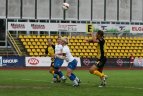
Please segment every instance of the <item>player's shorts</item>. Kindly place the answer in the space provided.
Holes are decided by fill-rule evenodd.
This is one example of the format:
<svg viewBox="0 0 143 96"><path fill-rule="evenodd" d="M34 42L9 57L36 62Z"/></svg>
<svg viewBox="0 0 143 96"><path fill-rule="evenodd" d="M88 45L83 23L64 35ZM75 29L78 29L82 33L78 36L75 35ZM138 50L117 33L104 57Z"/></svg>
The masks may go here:
<svg viewBox="0 0 143 96"><path fill-rule="evenodd" d="M68 63L68 68L72 69L73 70L76 68L77 64L77 60L75 58L74 60Z"/></svg>
<svg viewBox="0 0 143 96"><path fill-rule="evenodd" d="M54 63L54 68L58 68L61 67L64 61L64 60L59 58L55 58Z"/></svg>
<svg viewBox="0 0 143 96"><path fill-rule="evenodd" d="M104 66L107 60L107 59L104 55L104 57L99 59L100 62L98 62L100 63L95 66L100 69L101 67L101 70Z"/></svg>

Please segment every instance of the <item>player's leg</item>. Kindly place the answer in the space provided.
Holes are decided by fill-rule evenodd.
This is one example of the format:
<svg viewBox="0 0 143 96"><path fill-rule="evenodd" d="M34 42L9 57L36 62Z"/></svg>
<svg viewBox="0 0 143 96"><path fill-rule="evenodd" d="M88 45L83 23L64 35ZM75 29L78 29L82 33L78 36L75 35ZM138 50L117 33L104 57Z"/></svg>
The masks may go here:
<svg viewBox="0 0 143 96"><path fill-rule="evenodd" d="M77 66L77 62L78 61L74 60L68 64L67 73L67 75L72 82L73 82L73 86L79 86L80 79L73 73L73 71L76 67Z"/></svg>
<svg viewBox="0 0 143 96"><path fill-rule="evenodd" d="M64 60L57 58L56 58L54 62L55 74L57 74L61 80L65 81L66 79L61 70L60 69L61 65L62 67L63 61Z"/></svg>

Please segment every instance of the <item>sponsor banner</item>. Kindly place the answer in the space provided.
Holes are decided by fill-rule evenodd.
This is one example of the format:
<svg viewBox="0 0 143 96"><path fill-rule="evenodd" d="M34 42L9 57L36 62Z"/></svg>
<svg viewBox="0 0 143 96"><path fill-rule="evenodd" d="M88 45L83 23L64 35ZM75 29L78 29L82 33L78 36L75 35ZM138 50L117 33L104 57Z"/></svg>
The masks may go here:
<svg viewBox="0 0 143 96"><path fill-rule="evenodd" d="M108 58L105 66L110 67L129 67L130 65L130 59L128 58Z"/></svg>
<svg viewBox="0 0 143 96"><path fill-rule="evenodd" d="M133 33L143 33L143 26L141 25L131 25L130 28L130 32Z"/></svg>
<svg viewBox="0 0 143 96"><path fill-rule="evenodd" d="M129 34L130 30L130 25L116 24L94 24L93 27L95 32L99 30L103 30L107 32L114 32L112 33L119 32L128 32Z"/></svg>
<svg viewBox="0 0 143 96"><path fill-rule="evenodd" d="M77 67L81 67L81 61L79 57L73 57L77 60L78 64L77 62ZM67 63L64 59L64 64L63 62L62 67L67 67L68 65L68 61Z"/></svg>
<svg viewBox="0 0 143 96"><path fill-rule="evenodd" d="M78 32L86 32L86 24L81 24L67 23L39 23L33 22L35 23L31 22L8 22L8 30L11 31L63 31Z"/></svg>
<svg viewBox="0 0 143 96"><path fill-rule="evenodd" d="M0 66L2 66L2 57L0 55Z"/></svg>
<svg viewBox="0 0 143 96"><path fill-rule="evenodd" d="M33 67L31 66L36 67L47 67L51 65L51 58L49 57L26 57L25 61L26 59L25 63L26 61L26 66L30 66Z"/></svg>
<svg viewBox="0 0 143 96"><path fill-rule="evenodd" d="M49 57L26 57L25 61L26 59L25 63L26 61L26 66L33 67L47 67L51 66L51 58ZM75 57L75 58L78 62L77 66L80 67L81 67L81 65L80 58ZM66 67L68 64L68 62L64 61L65 62L61 65L64 67Z"/></svg>
<svg viewBox="0 0 143 96"><path fill-rule="evenodd" d="M131 25L115 24L83 24L67 23L46 23L30 22L8 22L8 31L62 31L77 32L91 32L99 30L103 30L107 32L130 32L132 29L132 33L136 29L139 31L142 29L139 27L140 28L135 28Z"/></svg>
<svg viewBox="0 0 143 96"><path fill-rule="evenodd" d="M129 67L130 63L128 58L108 58L106 63L105 66L108 67ZM94 64L96 64L97 60L96 58L81 58L81 63L82 67L90 67Z"/></svg>
<svg viewBox="0 0 143 96"><path fill-rule="evenodd" d="M134 66L137 67L143 67L143 58L135 58L134 61Z"/></svg>
<svg viewBox="0 0 143 96"><path fill-rule="evenodd" d="M2 57L2 66L5 67L24 67L25 65L25 57L21 56L11 56L7 57Z"/></svg>
<svg viewBox="0 0 143 96"><path fill-rule="evenodd" d="M96 64L97 60L98 59L92 58L81 58L81 63L82 67L90 67L94 64Z"/></svg>

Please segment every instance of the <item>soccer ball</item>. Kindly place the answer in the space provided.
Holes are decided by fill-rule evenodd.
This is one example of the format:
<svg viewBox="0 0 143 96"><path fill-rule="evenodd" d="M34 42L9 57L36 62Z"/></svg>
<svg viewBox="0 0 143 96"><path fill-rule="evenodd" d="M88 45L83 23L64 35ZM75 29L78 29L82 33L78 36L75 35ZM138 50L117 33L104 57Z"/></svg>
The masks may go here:
<svg viewBox="0 0 143 96"><path fill-rule="evenodd" d="M63 3L62 9L63 8L65 10L69 9L69 4L67 3Z"/></svg>

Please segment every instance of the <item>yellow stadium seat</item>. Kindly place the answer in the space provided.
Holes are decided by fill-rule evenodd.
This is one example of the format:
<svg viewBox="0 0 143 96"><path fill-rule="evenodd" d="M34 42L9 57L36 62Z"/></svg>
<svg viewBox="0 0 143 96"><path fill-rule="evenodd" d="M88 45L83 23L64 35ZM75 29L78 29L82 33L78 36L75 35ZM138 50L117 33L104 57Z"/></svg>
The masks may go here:
<svg viewBox="0 0 143 96"><path fill-rule="evenodd" d="M115 46L114 43L111 43L110 46Z"/></svg>
<svg viewBox="0 0 143 96"><path fill-rule="evenodd" d="M138 53L141 53L141 50L137 50Z"/></svg>
<svg viewBox="0 0 143 96"><path fill-rule="evenodd" d="M89 53L91 51L88 49L85 51Z"/></svg>
<svg viewBox="0 0 143 96"><path fill-rule="evenodd" d="M47 45L44 45L44 49L48 48L47 47Z"/></svg>
<svg viewBox="0 0 143 96"><path fill-rule="evenodd" d="M33 52L30 52L29 55L32 56L34 55Z"/></svg>
<svg viewBox="0 0 143 96"><path fill-rule="evenodd" d="M37 42L37 45L41 45L41 42Z"/></svg>
<svg viewBox="0 0 143 96"><path fill-rule="evenodd" d="M112 51L111 50L107 50L107 52L111 53Z"/></svg>
<svg viewBox="0 0 143 96"><path fill-rule="evenodd" d="M25 36L24 34L23 38L27 38L26 34Z"/></svg>
<svg viewBox="0 0 143 96"><path fill-rule="evenodd" d="M75 44L79 46L81 44L79 43Z"/></svg>
<svg viewBox="0 0 143 96"><path fill-rule="evenodd" d="M126 53L124 53L124 56L128 56L128 54Z"/></svg>
<svg viewBox="0 0 143 96"><path fill-rule="evenodd" d="M38 56L39 54L36 52L34 52L34 56Z"/></svg>
<svg viewBox="0 0 143 96"><path fill-rule="evenodd" d="M110 46L110 43L106 43L107 46Z"/></svg>
<svg viewBox="0 0 143 96"><path fill-rule="evenodd" d="M85 45L85 43L81 43L81 45Z"/></svg>
<svg viewBox="0 0 143 96"><path fill-rule="evenodd" d="M40 42L44 41L42 40L44 39L39 39Z"/></svg>
<svg viewBox="0 0 143 96"><path fill-rule="evenodd" d="M109 54L112 56L115 56L114 53Z"/></svg>
<svg viewBox="0 0 143 96"><path fill-rule="evenodd" d="M75 54L78 58L80 56L79 53L75 53Z"/></svg>
<svg viewBox="0 0 143 96"><path fill-rule="evenodd" d="M94 50L92 48L90 52L94 52Z"/></svg>
<svg viewBox="0 0 143 96"><path fill-rule="evenodd" d="M22 38L21 41L24 42L26 40Z"/></svg>
<svg viewBox="0 0 143 96"><path fill-rule="evenodd" d="M40 49L36 49L37 52L41 52L41 50Z"/></svg>
<svg viewBox="0 0 143 96"><path fill-rule="evenodd" d="M33 42L35 40L32 38L30 38L30 41Z"/></svg>
<svg viewBox="0 0 143 96"><path fill-rule="evenodd" d="M85 56L88 56L88 53L84 53Z"/></svg>
<svg viewBox="0 0 143 96"><path fill-rule="evenodd" d="M79 41L79 42L83 42L80 38Z"/></svg>
<svg viewBox="0 0 143 96"><path fill-rule="evenodd" d="M43 35L43 36L40 37L43 38L43 39L47 37Z"/></svg>
<svg viewBox="0 0 143 96"><path fill-rule="evenodd" d="M120 50L117 50L118 53L120 53Z"/></svg>
<svg viewBox="0 0 143 96"><path fill-rule="evenodd" d="M130 51L126 50L124 51L127 53Z"/></svg>
<svg viewBox="0 0 143 96"><path fill-rule="evenodd" d="M28 35L27 38L32 38L32 36L30 35Z"/></svg>
<svg viewBox="0 0 143 96"><path fill-rule="evenodd" d="M93 56L97 56L97 53L93 53Z"/></svg>
<svg viewBox="0 0 143 96"><path fill-rule="evenodd" d="M110 53L107 53L107 56L110 56Z"/></svg>
<svg viewBox="0 0 143 96"><path fill-rule="evenodd" d="M30 45L30 48L33 49L35 47L32 45Z"/></svg>
<svg viewBox="0 0 143 96"><path fill-rule="evenodd" d="M30 42L28 42L28 45L32 45L32 43Z"/></svg>
<svg viewBox="0 0 143 96"><path fill-rule="evenodd" d="M115 56L119 56L119 53L115 53Z"/></svg>
<svg viewBox="0 0 143 96"><path fill-rule="evenodd" d="M115 53L116 51L117 50L113 50L111 51Z"/></svg>
<svg viewBox="0 0 143 96"><path fill-rule="evenodd" d="M37 35L37 38L41 38L41 36L39 35Z"/></svg>
<svg viewBox="0 0 143 96"><path fill-rule="evenodd" d="M84 44L88 46L89 44L90 43L86 43Z"/></svg>
<svg viewBox="0 0 143 96"><path fill-rule="evenodd" d="M116 45L114 48L115 49L117 49Z"/></svg>
<svg viewBox="0 0 143 96"><path fill-rule="evenodd" d="M121 50L122 53L124 53L124 50Z"/></svg>
<svg viewBox="0 0 143 96"><path fill-rule="evenodd" d="M138 50L133 50L134 53L138 52L136 51Z"/></svg>
<svg viewBox="0 0 143 96"><path fill-rule="evenodd" d="M75 42L71 44L73 44L75 47L76 43Z"/></svg>
<svg viewBox="0 0 143 96"><path fill-rule="evenodd" d="M32 49L32 52L36 52L36 49Z"/></svg>
<svg viewBox="0 0 143 96"><path fill-rule="evenodd" d="M31 52L31 49L27 49L27 52Z"/></svg>
<svg viewBox="0 0 143 96"><path fill-rule="evenodd" d="M82 49L82 52L86 52L85 49Z"/></svg>
<svg viewBox="0 0 143 96"><path fill-rule="evenodd" d="M26 49L29 48L29 45L26 45L25 47Z"/></svg>
<svg viewBox="0 0 143 96"><path fill-rule="evenodd" d="M39 52L40 57L41 56L45 55L46 57L46 54L41 52Z"/></svg>
<svg viewBox="0 0 143 96"><path fill-rule="evenodd" d="M80 56L83 57L85 55L82 53L80 53Z"/></svg>
<svg viewBox="0 0 143 96"><path fill-rule="evenodd" d="M88 45L92 46L95 44L91 43Z"/></svg>
<svg viewBox="0 0 143 96"><path fill-rule="evenodd" d="M41 49L41 52L45 53L45 49Z"/></svg>
<svg viewBox="0 0 143 96"><path fill-rule="evenodd" d="M78 51L75 49L73 49L73 52L76 53Z"/></svg>
<svg viewBox="0 0 143 96"><path fill-rule="evenodd" d="M47 39L42 40L45 42L47 42Z"/></svg>
<svg viewBox="0 0 143 96"><path fill-rule="evenodd" d="M97 49L97 47L95 46L91 47L94 49Z"/></svg>
<svg viewBox="0 0 143 96"><path fill-rule="evenodd" d="M92 56L94 54L90 53L89 52L89 56Z"/></svg>
<svg viewBox="0 0 143 96"><path fill-rule="evenodd" d="M46 45L45 42L41 42L41 45Z"/></svg>
<svg viewBox="0 0 143 96"><path fill-rule="evenodd" d="M84 36L80 36L80 39L84 39Z"/></svg>
<svg viewBox="0 0 143 96"><path fill-rule="evenodd" d="M119 53L120 56L123 56L123 53Z"/></svg>
<svg viewBox="0 0 143 96"><path fill-rule="evenodd" d="M84 49L88 49L87 46L84 46Z"/></svg>
<svg viewBox="0 0 143 96"><path fill-rule="evenodd" d="M31 38L37 38L36 35L32 35Z"/></svg>
<svg viewBox="0 0 143 96"><path fill-rule="evenodd" d="M39 47L40 49L44 48L41 44Z"/></svg>
<svg viewBox="0 0 143 96"><path fill-rule="evenodd" d="M114 49L114 47L112 46L110 46L109 49Z"/></svg>
<svg viewBox="0 0 143 96"><path fill-rule="evenodd" d="M21 35L19 35L19 38L22 39L24 37Z"/></svg>
<svg viewBox="0 0 143 96"><path fill-rule="evenodd" d="M95 52L97 52L96 48L94 51Z"/></svg>
<svg viewBox="0 0 143 96"><path fill-rule="evenodd" d="M72 39L76 39L75 36L71 36Z"/></svg>
<svg viewBox="0 0 143 96"><path fill-rule="evenodd" d="M92 46L88 46L88 49L93 49Z"/></svg>
<svg viewBox="0 0 143 96"><path fill-rule="evenodd" d="M27 42L30 41L27 37L25 41Z"/></svg>
<svg viewBox="0 0 143 96"><path fill-rule="evenodd" d="M78 52L82 52L81 49L78 49Z"/></svg>
<svg viewBox="0 0 143 96"><path fill-rule="evenodd" d="M23 42L23 45L27 45L27 42Z"/></svg>
<svg viewBox="0 0 143 96"><path fill-rule="evenodd" d="M74 46L69 47L72 49L74 49Z"/></svg>
<svg viewBox="0 0 143 96"><path fill-rule="evenodd" d="M38 45L35 45L34 49L35 47L36 49L39 48Z"/></svg>
<svg viewBox="0 0 143 96"><path fill-rule="evenodd" d="M72 53L73 56L75 56L75 53Z"/></svg>
<svg viewBox="0 0 143 96"><path fill-rule="evenodd" d="M82 41L83 42L85 42L83 43L87 42L84 38Z"/></svg>
<svg viewBox="0 0 143 96"><path fill-rule="evenodd" d="M75 49L79 49L79 47L77 46L75 46Z"/></svg>
<svg viewBox="0 0 143 96"><path fill-rule="evenodd" d="M76 38L74 41L75 42L79 42Z"/></svg>
<svg viewBox="0 0 143 96"><path fill-rule="evenodd" d="M36 42L32 42L32 45L37 45Z"/></svg>
<svg viewBox="0 0 143 96"><path fill-rule="evenodd" d="M49 36L44 37L47 39L48 39L51 37Z"/></svg>
<svg viewBox="0 0 143 96"><path fill-rule="evenodd" d="M39 41L36 37L35 40L35 42L38 42Z"/></svg>

